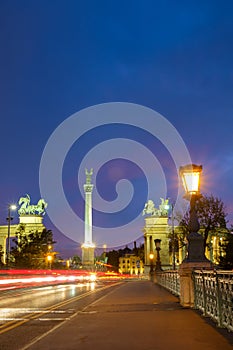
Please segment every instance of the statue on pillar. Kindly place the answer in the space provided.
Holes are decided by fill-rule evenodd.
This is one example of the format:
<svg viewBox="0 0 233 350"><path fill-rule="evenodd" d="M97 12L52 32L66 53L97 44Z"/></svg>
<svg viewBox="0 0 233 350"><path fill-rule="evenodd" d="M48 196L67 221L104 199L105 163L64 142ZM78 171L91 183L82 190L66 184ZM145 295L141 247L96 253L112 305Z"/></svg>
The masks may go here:
<svg viewBox="0 0 233 350"><path fill-rule="evenodd" d="M86 184L91 184L91 177L93 174L93 168L90 168L92 169L88 172L87 168L86 170L85 168L86 180Z"/></svg>
<svg viewBox="0 0 233 350"><path fill-rule="evenodd" d="M145 204L142 215L149 214L151 214L153 216L157 214L158 210L159 209L155 208L154 203L152 200L148 200Z"/></svg>
<svg viewBox="0 0 233 350"><path fill-rule="evenodd" d="M30 201L31 201L30 197L27 193L25 196L26 197L21 197L18 202L18 203L20 206L18 213L20 215L44 215L45 213L45 209L46 209L48 204L46 203L44 199L41 198L36 205L31 205Z"/></svg>
<svg viewBox="0 0 233 350"><path fill-rule="evenodd" d="M156 208L153 201L152 200L148 200L145 204L142 215L149 214L153 216L160 217L166 216L168 215L168 211L170 206L169 203L169 199L160 198L161 202L160 206L159 204L159 209Z"/></svg>

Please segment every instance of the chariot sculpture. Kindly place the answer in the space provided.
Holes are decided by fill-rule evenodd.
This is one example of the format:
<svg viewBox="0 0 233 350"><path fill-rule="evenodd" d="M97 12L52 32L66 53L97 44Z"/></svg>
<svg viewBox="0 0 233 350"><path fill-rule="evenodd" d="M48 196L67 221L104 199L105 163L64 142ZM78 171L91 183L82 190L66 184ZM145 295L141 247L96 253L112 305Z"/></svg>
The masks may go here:
<svg viewBox="0 0 233 350"><path fill-rule="evenodd" d="M27 194L26 193L25 197L21 197L19 200L18 204L20 205L18 212L19 215L31 215L29 214L36 215L43 215L45 214L45 210L48 204L46 203L44 199L40 199L36 205L31 205L30 202L31 200L29 195Z"/></svg>
<svg viewBox="0 0 233 350"><path fill-rule="evenodd" d="M169 205L169 199L160 198L161 202L158 209L155 206L153 201L152 200L148 200L145 204L142 215L149 214L153 216L159 217L163 216L167 216L168 215Z"/></svg>

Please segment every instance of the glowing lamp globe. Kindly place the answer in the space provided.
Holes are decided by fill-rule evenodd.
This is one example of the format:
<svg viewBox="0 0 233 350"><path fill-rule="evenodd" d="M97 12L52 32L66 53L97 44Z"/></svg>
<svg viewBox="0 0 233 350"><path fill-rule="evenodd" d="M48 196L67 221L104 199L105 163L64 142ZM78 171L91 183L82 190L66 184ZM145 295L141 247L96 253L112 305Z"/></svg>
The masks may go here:
<svg viewBox="0 0 233 350"><path fill-rule="evenodd" d="M17 208L17 206L13 204L8 207L12 210L16 210Z"/></svg>
<svg viewBox="0 0 233 350"><path fill-rule="evenodd" d="M202 171L202 167L201 165L189 164L190 165L181 166L179 170L182 180L185 191L187 195L195 195L200 193L200 176Z"/></svg>

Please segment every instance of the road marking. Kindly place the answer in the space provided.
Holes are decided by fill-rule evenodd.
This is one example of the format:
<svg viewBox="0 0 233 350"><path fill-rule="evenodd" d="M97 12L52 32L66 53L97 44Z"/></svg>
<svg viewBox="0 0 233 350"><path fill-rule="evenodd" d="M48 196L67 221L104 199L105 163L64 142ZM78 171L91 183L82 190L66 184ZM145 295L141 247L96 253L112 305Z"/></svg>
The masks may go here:
<svg viewBox="0 0 233 350"><path fill-rule="evenodd" d="M37 319L41 316L45 314L48 314L56 310L56 309L66 305L73 302L84 298L92 294L109 288L113 286L113 285L107 286L109 285L105 286L95 290L91 290L78 296L72 297L73 298L58 303L52 306L46 308L38 312L32 312L26 315L22 319L16 320L18 319L13 319L8 322L1 325L0 326L0 335L9 331L32 320ZM123 282L119 282L116 284L120 284Z"/></svg>
<svg viewBox="0 0 233 350"><path fill-rule="evenodd" d="M64 318L39 318L33 321L42 321L40 322L49 321L63 321L71 319L69 318L71 317L68 317Z"/></svg>
<svg viewBox="0 0 233 350"><path fill-rule="evenodd" d="M33 340L24 347L19 350L26 350L30 348L33 345L51 333L63 325L66 321L65 319L64 321L60 323L45 333L38 337ZM108 286L103 287L97 290L98 291L102 291L102 290L110 288L119 284L121 284L124 282L118 282L118 283ZM70 320L76 316L81 312L79 311L78 311L72 315L69 319ZM101 299L102 299L102 297L98 298ZM92 305L92 303L88 304L91 305Z"/></svg>

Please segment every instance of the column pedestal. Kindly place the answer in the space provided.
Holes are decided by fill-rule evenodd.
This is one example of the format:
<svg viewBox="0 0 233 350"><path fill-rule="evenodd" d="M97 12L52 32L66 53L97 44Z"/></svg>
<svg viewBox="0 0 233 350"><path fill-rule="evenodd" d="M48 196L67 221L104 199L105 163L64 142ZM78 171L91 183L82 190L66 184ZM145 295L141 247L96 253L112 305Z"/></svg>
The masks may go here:
<svg viewBox="0 0 233 350"><path fill-rule="evenodd" d="M94 255L95 247L86 246L84 243L81 248L82 248L82 263L83 269L94 270Z"/></svg>
<svg viewBox="0 0 233 350"><path fill-rule="evenodd" d="M210 269L212 268L212 264L209 260L204 262L184 262L180 265L179 269L180 283L180 304L184 307L191 307L191 309L194 305L194 284L192 278L192 273L194 269Z"/></svg>

